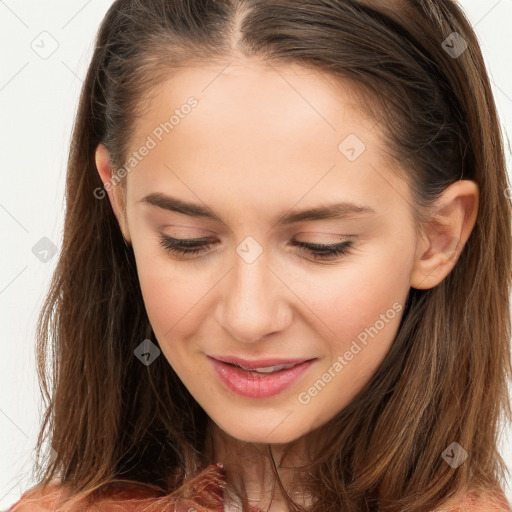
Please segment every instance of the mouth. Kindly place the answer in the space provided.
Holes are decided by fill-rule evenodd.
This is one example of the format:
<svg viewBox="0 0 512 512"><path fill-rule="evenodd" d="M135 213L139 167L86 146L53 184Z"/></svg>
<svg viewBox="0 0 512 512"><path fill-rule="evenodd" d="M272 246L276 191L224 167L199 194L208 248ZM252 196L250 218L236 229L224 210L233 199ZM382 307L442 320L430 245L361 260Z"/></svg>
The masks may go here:
<svg viewBox="0 0 512 512"><path fill-rule="evenodd" d="M263 373L267 373L284 369L290 368L298 364L314 359L315 358L297 358L293 359L287 358L272 358L253 360L247 360L233 356L219 356L216 355L212 356L208 356L221 362L246 370L255 370Z"/></svg>
<svg viewBox="0 0 512 512"><path fill-rule="evenodd" d="M234 368L238 368L242 370L254 373L266 374L279 372L293 367L301 363L291 363L280 365L276 365L261 367L253 367L255 368L246 367L233 363L226 363Z"/></svg>
<svg viewBox="0 0 512 512"><path fill-rule="evenodd" d="M251 398L263 398L273 396L283 391L302 376L313 363L314 359L303 359L277 364L269 364L267 360L263 362L259 361L245 361L245 366L238 362L226 361L209 356L207 356L221 382L230 390L240 395ZM271 362L276 362L276 360L271 360Z"/></svg>

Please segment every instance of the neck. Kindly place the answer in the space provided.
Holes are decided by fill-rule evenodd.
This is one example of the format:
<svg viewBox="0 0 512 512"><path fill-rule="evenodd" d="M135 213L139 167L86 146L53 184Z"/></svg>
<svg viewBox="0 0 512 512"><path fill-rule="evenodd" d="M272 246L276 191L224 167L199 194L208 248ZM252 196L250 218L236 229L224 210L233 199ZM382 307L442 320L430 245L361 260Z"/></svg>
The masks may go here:
<svg viewBox="0 0 512 512"><path fill-rule="evenodd" d="M300 490L299 471L298 465L305 464L309 461L304 438L285 444L269 444L244 442L230 436L211 421L208 432L206 449L208 459L211 463L222 462L226 471L228 486L228 491L239 493L239 488L244 488L251 506L270 512L283 512L288 510L282 491L277 481L276 472L286 492L297 503L306 506L311 504L310 498Z"/></svg>

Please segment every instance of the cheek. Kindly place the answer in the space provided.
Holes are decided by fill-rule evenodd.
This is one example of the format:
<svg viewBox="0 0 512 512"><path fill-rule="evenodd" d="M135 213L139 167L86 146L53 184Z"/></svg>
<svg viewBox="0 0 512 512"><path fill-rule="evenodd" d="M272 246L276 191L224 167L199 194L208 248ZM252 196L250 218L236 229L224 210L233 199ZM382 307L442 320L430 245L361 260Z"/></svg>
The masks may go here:
<svg viewBox="0 0 512 512"><path fill-rule="evenodd" d="M179 277L179 273L162 272L155 268L145 272L141 271L139 275L142 293L148 316L153 327L155 334L159 340L170 339L177 336L184 338L192 336L200 320L198 316L202 309L201 301L206 292L204 284L193 280L187 280Z"/></svg>
<svg viewBox="0 0 512 512"><path fill-rule="evenodd" d="M309 322L317 326L316 331L322 334L327 343L329 353L328 360L332 361L349 350L355 340L364 349L353 359L359 361L351 366L365 365L383 359L396 335L410 286L409 276L412 265L408 252L402 252L401 247L383 247L379 250L373 248L371 252L340 264L337 270L331 270L294 281L301 284L295 290L310 310Z"/></svg>
<svg viewBox="0 0 512 512"><path fill-rule="evenodd" d="M367 261L359 266L354 265L349 269L328 275L322 281L315 277L315 286L305 285L301 293L309 299L304 301L314 313L309 316L313 329L323 337L322 352L323 360L316 375L301 390L297 399L307 413L307 421L312 429L326 422L338 411L345 407L370 380L380 366L396 337L404 309L404 304L409 290L406 267L395 259L384 257L381 252L380 263Z"/></svg>
<svg viewBox="0 0 512 512"><path fill-rule="evenodd" d="M207 294L212 285L206 278L206 274L198 271L194 272L185 267L190 263L173 261L161 248L154 247L144 253L144 248L136 253L137 270L141 291L148 316L156 337L162 344L164 340L192 338L197 329L198 323L204 315L204 308L208 299ZM202 278L192 278L201 274Z"/></svg>
<svg viewBox="0 0 512 512"><path fill-rule="evenodd" d="M197 346L197 333L199 328L206 319L208 314L207 293L210 287L206 283L191 279L187 279L183 272L179 273L173 265L154 265L150 268L141 268L139 274L141 289L147 313L155 336L163 355L179 376L191 385L197 378L195 366L189 362L193 352L199 352L201 347Z"/></svg>
<svg viewBox="0 0 512 512"><path fill-rule="evenodd" d="M128 210L130 230L136 263L138 277L145 307L156 337L162 346L164 340L187 336L191 334L196 325L192 325L191 319L196 311L195 307L206 293L208 283L194 279L190 279L191 272L182 270L187 264L173 260L160 245L157 233L144 224L142 219Z"/></svg>

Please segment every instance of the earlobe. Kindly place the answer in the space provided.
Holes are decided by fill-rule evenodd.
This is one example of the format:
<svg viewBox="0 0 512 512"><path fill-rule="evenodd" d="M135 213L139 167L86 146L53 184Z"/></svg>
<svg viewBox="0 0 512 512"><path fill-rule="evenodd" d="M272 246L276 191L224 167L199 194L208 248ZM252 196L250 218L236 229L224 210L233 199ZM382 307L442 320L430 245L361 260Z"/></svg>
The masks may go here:
<svg viewBox="0 0 512 512"><path fill-rule="evenodd" d="M120 188L112 182L112 169L108 150L101 142L97 147L95 153L95 159L96 167L108 196L115 215L118 221L125 240L130 241L127 227L124 226L125 222L124 221L125 217L122 197Z"/></svg>
<svg viewBox="0 0 512 512"><path fill-rule="evenodd" d="M417 257L411 277L411 287L418 289L429 289L438 285L451 271L454 267L463 248L463 243L458 237L452 236L446 232L443 233L439 228L431 227L429 238L433 243ZM437 233L432 234L437 229Z"/></svg>
<svg viewBox="0 0 512 512"><path fill-rule="evenodd" d="M411 276L411 287L418 289L429 289L437 285L449 274L456 264L461 252L475 225L477 216L479 195L478 186L475 182L468 180L460 180L447 187L439 199L430 221L424 228L421 240L418 243L415 262Z"/></svg>

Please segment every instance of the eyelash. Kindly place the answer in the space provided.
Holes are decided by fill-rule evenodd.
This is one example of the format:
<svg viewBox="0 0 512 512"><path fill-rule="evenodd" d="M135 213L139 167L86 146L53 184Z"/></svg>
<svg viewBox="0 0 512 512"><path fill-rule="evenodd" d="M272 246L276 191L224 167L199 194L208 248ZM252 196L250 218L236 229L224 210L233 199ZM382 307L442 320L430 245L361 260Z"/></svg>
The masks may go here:
<svg viewBox="0 0 512 512"><path fill-rule="evenodd" d="M292 241L292 245L305 249L310 252L316 260L322 261L331 260L337 257L347 255L351 252L352 247L354 243L351 239L334 245L310 244L294 241ZM206 251L212 244L210 243L203 243L208 240L207 238L191 239L176 239L162 234L160 240L160 245L169 252L184 255L192 255Z"/></svg>

